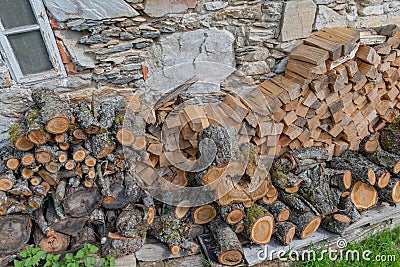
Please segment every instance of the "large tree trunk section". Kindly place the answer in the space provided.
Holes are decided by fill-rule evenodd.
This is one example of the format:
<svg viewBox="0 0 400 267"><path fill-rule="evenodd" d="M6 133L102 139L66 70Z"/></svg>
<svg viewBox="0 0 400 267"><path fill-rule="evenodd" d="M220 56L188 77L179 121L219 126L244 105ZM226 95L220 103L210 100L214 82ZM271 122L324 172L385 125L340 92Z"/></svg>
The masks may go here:
<svg viewBox="0 0 400 267"><path fill-rule="evenodd" d="M244 220L245 229L251 241L257 244L266 244L269 242L274 230L275 225L274 218L268 211L267 209L261 206L255 204L246 210L246 216Z"/></svg>
<svg viewBox="0 0 400 267"><path fill-rule="evenodd" d="M378 200L378 193L376 189L372 186L362 182L359 181L354 184L350 196L351 200L354 204L358 210L365 210L369 209L373 207L377 204Z"/></svg>
<svg viewBox="0 0 400 267"><path fill-rule="evenodd" d="M48 134L46 133L45 128L43 124L41 114L39 109L31 109L25 114L25 118L27 125L28 130L27 134L27 138L32 142L37 145L43 145L47 142L48 138Z"/></svg>
<svg viewBox="0 0 400 267"><path fill-rule="evenodd" d="M193 209L192 214L192 222L196 224L205 224L213 220L217 215L217 211L214 205L208 204L207 205L201 206Z"/></svg>
<svg viewBox="0 0 400 267"><path fill-rule="evenodd" d="M288 220L290 216L290 210L287 205L286 205L282 202L278 200L273 203L269 205L266 205L266 207L272 215L273 215L276 222L282 222Z"/></svg>
<svg viewBox="0 0 400 267"><path fill-rule="evenodd" d="M296 232L296 225L288 221L284 221L286 222L280 222L276 224L276 230L275 235L279 242L280 242L285 246L289 245L292 241Z"/></svg>
<svg viewBox="0 0 400 267"><path fill-rule="evenodd" d="M318 228L321 222L321 217L317 216L312 212L308 212L302 213L297 211L293 211L292 210L291 215L289 220L296 225L296 234L299 238L304 239L312 235Z"/></svg>
<svg viewBox="0 0 400 267"><path fill-rule="evenodd" d="M60 97L52 90L44 88L37 88L32 91L32 98L40 108L41 115L45 124L45 128L49 133L58 134L65 132L68 128L70 124L69 118L70 116L67 102L60 99Z"/></svg>
<svg viewBox="0 0 400 267"><path fill-rule="evenodd" d="M117 233L112 233L110 232L106 238L106 242L102 245L101 250L103 256L112 256L117 258L134 253L140 249L144 245L145 239L138 237L131 238L125 237Z"/></svg>
<svg viewBox="0 0 400 267"><path fill-rule="evenodd" d="M10 142L11 145L18 150L21 151L25 152L30 150L34 148L35 144L29 140L26 136L26 134L28 130L25 122L23 120L19 123L12 124L9 130Z"/></svg>
<svg viewBox="0 0 400 267"><path fill-rule="evenodd" d="M29 215L9 215L5 216L0 216L0 236L2 237L0 240L0 256L16 253L22 250L29 240L30 238L32 224Z"/></svg>
<svg viewBox="0 0 400 267"><path fill-rule="evenodd" d="M77 217L88 216L100 203L100 197L101 195L98 188L94 187L90 188L81 187L73 188L69 187L67 191L68 191L63 202L64 211L66 215L73 217Z"/></svg>
<svg viewBox="0 0 400 267"><path fill-rule="evenodd" d="M351 170L353 181L359 181L373 185L375 184L377 179L379 180L391 174L385 169L371 162L359 153L355 151L348 150L343 154L339 157L335 157L331 162L332 168L340 170Z"/></svg>
<svg viewBox="0 0 400 267"><path fill-rule="evenodd" d="M397 141L400 140L400 120L398 119L397 119L391 123L386 125L380 132L380 143L383 149L391 153L393 153L397 155L400 155L400 143Z"/></svg>
<svg viewBox="0 0 400 267"><path fill-rule="evenodd" d="M358 211L356 207L353 203L350 198L350 197L351 196L341 197L338 206L338 213L349 217L350 218L350 222L351 224L357 222L360 218L361 220L361 215L359 211Z"/></svg>
<svg viewBox="0 0 400 267"><path fill-rule="evenodd" d="M219 210L220 215L222 220L227 223L227 224L232 225L239 223L243 219L245 215L244 208L242 204L230 204L232 205L225 206L221 206Z"/></svg>
<svg viewBox="0 0 400 267"><path fill-rule="evenodd" d="M345 191L350 189L352 184L352 175L350 170L338 170L325 168L324 171L324 175L326 175L331 186L332 186L341 190L341 191Z"/></svg>
<svg viewBox="0 0 400 267"><path fill-rule="evenodd" d="M145 215L142 209L137 208L133 208L132 210L127 211L123 211L119 216L116 222L117 229L120 234L126 237L138 237L145 238L148 227L148 225L144 217Z"/></svg>
<svg viewBox="0 0 400 267"><path fill-rule="evenodd" d="M55 233L51 236L45 236L40 230L40 229L35 228L34 233L34 241L36 245L37 246L42 250L43 250L49 253L56 254L61 253L67 251L68 248L70 243L70 237L67 235L60 233Z"/></svg>
<svg viewBox="0 0 400 267"><path fill-rule="evenodd" d="M351 220L348 216L341 214L331 214L326 216L326 217L322 219L321 226L325 228L327 230L333 233L341 235L346 229L349 225L351 221Z"/></svg>
<svg viewBox="0 0 400 267"><path fill-rule="evenodd" d="M378 192L379 200L386 202L390 204L396 204L400 203L400 179L396 178L392 178L389 183L387 187L378 189Z"/></svg>
<svg viewBox="0 0 400 267"><path fill-rule="evenodd" d="M243 259L243 249L241 244L233 230L225 223L220 220L215 220L209 223L209 227L216 242L216 254L218 258L219 263L224 265L233 266L237 265L241 263Z"/></svg>

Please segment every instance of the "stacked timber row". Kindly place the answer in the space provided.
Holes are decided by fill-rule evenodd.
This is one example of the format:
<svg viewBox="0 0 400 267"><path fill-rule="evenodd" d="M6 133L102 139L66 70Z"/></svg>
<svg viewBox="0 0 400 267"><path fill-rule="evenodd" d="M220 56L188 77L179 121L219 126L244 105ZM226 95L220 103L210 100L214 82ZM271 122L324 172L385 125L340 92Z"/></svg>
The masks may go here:
<svg viewBox="0 0 400 267"><path fill-rule="evenodd" d="M284 149L282 153L288 148L292 149L300 147L323 146L327 148L331 155L339 155L347 149L357 150L360 140L366 136L380 129L399 115L399 78L400 52L399 47L400 39L400 31L389 32L390 36L374 35L370 32L344 28L324 28L303 41L303 43L292 52L284 76L277 76L260 84L259 89L269 101L269 106L280 134L279 145Z"/></svg>

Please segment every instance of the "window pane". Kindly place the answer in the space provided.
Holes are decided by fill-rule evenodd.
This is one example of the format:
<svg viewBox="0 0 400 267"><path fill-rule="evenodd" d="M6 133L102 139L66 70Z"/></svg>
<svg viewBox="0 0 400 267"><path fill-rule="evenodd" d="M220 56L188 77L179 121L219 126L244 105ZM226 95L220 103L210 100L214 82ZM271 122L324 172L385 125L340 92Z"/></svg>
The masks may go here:
<svg viewBox="0 0 400 267"><path fill-rule="evenodd" d="M38 24L32 10L29 0L0 0L0 18L4 28L10 29L15 27Z"/></svg>
<svg viewBox="0 0 400 267"><path fill-rule="evenodd" d="M54 69L50 60L47 49L44 42L41 34L39 30L35 31L17 34L13 35L9 35L8 38L21 69L21 70L24 75L40 73Z"/></svg>

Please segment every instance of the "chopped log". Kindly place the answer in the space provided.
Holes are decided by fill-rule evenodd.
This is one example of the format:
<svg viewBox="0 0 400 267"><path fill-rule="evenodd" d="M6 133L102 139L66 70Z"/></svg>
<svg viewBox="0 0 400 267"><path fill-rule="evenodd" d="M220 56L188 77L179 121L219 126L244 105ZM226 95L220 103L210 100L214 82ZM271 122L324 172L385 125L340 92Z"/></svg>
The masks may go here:
<svg viewBox="0 0 400 267"><path fill-rule="evenodd" d="M397 178L392 178L386 187L377 189L378 190L378 194L379 200L386 202L390 204L396 204L400 203L400 180L396 177Z"/></svg>
<svg viewBox="0 0 400 267"><path fill-rule="evenodd" d="M34 176L30 177L30 184L34 186L38 185L42 182L42 178L38 176Z"/></svg>
<svg viewBox="0 0 400 267"><path fill-rule="evenodd" d="M325 162L328 158L328 153L326 149L322 147L313 146L309 148L303 148L292 150L287 152L282 155L283 158L288 158L291 162L292 166L290 167L294 174L298 174L308 169Z"/></svg>
<svg viewBox="0 0 400 267"><path fill-rule="evenodd" d="M21 165L27 167L33 165L35 162L35 158L34 154L30 153L27 153L23 155L21 159Z"/></svg>
<svg viewBox="0 0 400 267"><path fill-rule="evenodd" d="M51 173L44 169L45 168L40 168L37 173L39 176L51 186L56 187L59 181L59 176L58 178L57 174Z"/></svg>
<svg viewBox="0 0 400 267"><path fill-rule="evenodd" d="M0 174L0 190L5 191L12 189L16 181L16 179L12 171L6 170Z"/></svg>
<svg viewBox="0 0 400 267"><path fill-rule="evenodd" d="M362 181L357 181L354 185L351 192L350 196L351 200L354 204L358 210L365 210L369 209L373 207L377 204L378 200L378 193L376 189L372 186L368 184L361 182Z"/></svg>
<svg viewBox="0 0 400 267"><path fill-rule="evenodd" d="M361 220L361 215L359 211L358 211L356 207L351 200L350 196L341 197L338 205L338 211L339 213L347 216L350 218L350 222L351 224L357 222L360 218Z"/></svg>
<svg viewBox="0 0 400 267"><path fill-rule="evenodd" d="M35 158L38 163L43 164L44 164L51 161L53 159L55 159L56 149L55 147L51 147L47 145L43 145L45 146L40 146L36 148L35 153Z"/></svg>
<svg viewBox="0 0 400 267"><path fill-rule="evenodd" d="M292 241L296 232L296 225L293 224L293 223L286 221L284 222L279 222L276 224L276 228L275 235L279 242L280 242L285 246L289 245Z"/></svg>
<svg viewBox="0 0 400 267"><path fill-rule="evenodd" d="M220 220L215 220L209 223L209 227L216 242L216 250L215 252L218 258L218 262L224 265L235 266L242 263L243 257L243 250L242 246L235 233L227 224Z"/></svg>
<svg viewBox="0 0 400 267"><path fill-rule="evenodd" d="M87 135L86 134L84 130L83 132L83 130L79 128L76 128L72 130L72 134L75 139L80 140L85 140L87 139ZM62 141L65 142L69 140L67 140Z"/></svg>
<svg viewBox="0 0 400 267"><path fill-rule="evenodd" d="M10 158L6 160L6 167L10 170L16 170L19 166L20 162L18 158L13 158L15 157L11 158Z"/></svg>
<svg viewBox="0 0 400 267"><path fill-rule="evenodd" d="M233 225L239 223L243 219L245 215L244 208L242 204L231 204L227 206L220 206L219 211L220 216L223 221L230 225Z"/></svg>
<svg viewBox="0 0 400 267"><path fill-rule="evenodd" d="M90 188L80 187L75 188L69 187L63 202L63 206L65 214L72 217L77 217L88 216L100 203L100 195L99 189L95 187Z"/></svg>
<svg viewBox="0 0 400 267"><path fill-rule="evenodd" d="M149 233L167 245L171 249L171 253L175 255L179 253L182 244L185 240L182 234L182 222L176 219L172 213L167 213L160 217L156 217L151 228Z"/></svg>
<svg viewBox="0 0 400 267"><path fill-rule="evenodd" d="M25 210L26 210L26 206L15 198L7 196L6 192L0 191L0 215L6 215L15 213L19 213Z"/></svg>
<svg viewBox="0 0 400 267"><path fill-rule="evenodd" d="M44 236L36 230L35 232L34 230L34 239L35 243L40 249L49 253L55 254L60 253L67 251L68 248L70 243L70 237L67 235L60 233L54 233L54 235L50 236Z"/></svg>
<svg viewBox="0 0 400 267"><path fill-rule="evenodd" d="M129 237L138 237L145 238L148 227L147 220L145 219L145 215L143 210L138 208L133 208L132 210L124 211L118 216L116 223L116 227L118 231L122 236Z"/></svg>
<svg viewBox="0 0 400 267"><path fill-rule="evenodd" d="M351 170L338 170L326 168L324 170L324 175L328 176L330 178L328 178L330 185L339 189L343 191L349 190L352 184L352 175L350 171Z"/></svg>
<svg viewBox="0 0 400 267"><path fill-rule="evenodd" d="M85 165L89 167L93 167L96 166L96 162L97 162L96 158L92 157L94 156L88 155L87 155L84 161Z"/></svg>
<svg viewBox="0 0 400 267"><path fill-rule="evenodd" d="M0 236L2 236L0 243L0 255L3 256L20 252L24 248L25 244L29 241L31 233L31 221L29 215L9 215L5 216L0 216Z"/></svg>
<svg viewBox="0 0 400 267"><path fill-rule="evenodd" d="M77 121L84 131L88 134L97 134L100 132L101 128L97 120L94 115L90 105L85 102L81 102L83 103L78 103L74 108L74 116L76 117Z"/></svg>
<svg viewBox="0 0 400 267"><path fill-rule="evenodd" d="M76 166L76 162L73 160L69 160L65 163L64 168L67 170L74 170Z"/></svg>
<svg viewBox="0 0 400 267"><path fill-rule="evenodd" d="M296 234L300 239L304 239L312 235L318 228L320 224L321 220L321 218L310 211L302 213L297 211L292 211L291 214L289 221L290 221L296 225Z"/></svg>
<svg viewBox="0 0 400 267"><path fill-rule="evenodd" d="M106 243L102 244L101 251L102 255L107 256L112 256L117 258L125 255L129 255L139 250L144 244L145 239L138 237L131 238L125 237L118 233L109 232L106 238Z"/></svg>
<svg viewBox="0 0 400 267"><path fill-rule="evenodd" d="M99 125L102 129L111 129L115 122L116 118L116 114L119 114L121 110L125 108L126 104L126 100L121 96L117 96L115 97L111 97L103 99L102 99L100 104L98 117Z"/></svg>
<svg viewBox="0 0 400 267"><path fill-rule="evenodd" d="M22 168L20 172L21 176L25 179L28 179L33 176L34 173L32 169L24 168Z"/></svg>
<svg viewBox="0 0 400 267"><path fill-rule="evenodd" d="M19 123L12 124L9 130L10 142L11 145L18 150L21 151L25 152L31 150L34 146L35 144L28 139L27 139L26 135L27 131L27 127L24 121L22 121Z"/></svg>
<svg viewBox="0 0 400 267"><path fill-rule="evenodd" d="M66 152L62 151L57 151L56 154L56 160L63 165L67 162L68 158L68 154Z"/></svg>
<svg viewBox="0 0 400 267"><path fill-rule="evenodd" d="M202 206L194 208L194 209L192 212L192 222L196 224L205 224L213 220L217 215L217 211L214 205L208 204L203 206Z"/></svg>
<svg viewBox="0 0 400 267"><path fill-rule="evenodd" d="M274 186L278 188L280 188L288 192L289 193L293 193L298 190L298 186L302 181L301 179L296 176L292 173L287 174L283 172L283 167L278 164L280 163L275 162L272 167L271 172L271 180Z"/></svg>
<svg viewBox="0 0 400 267"><path fill-rule="evenodd" d="M98 176L98 180L101 187L101 192L104 197L103 200L104 203L111 203L115 201L116 197L111 191L110 188L110 181L108 176L104 176L102 168L103 163L105 163L105 169L107 169L107 161L103 161L102 163L97 163L96 170Z"/></svg>
<svg viewBox="0 0 400 267"><path fill-rule="evenodd" d="M269 242L274 230L275 225L274 218L268 211L267 209L261 206L255 204L246 210L246 216L244 220L245 229L251 241L257 244L266 244Z"/></svg>
<svg viewBox="0 0 400 267"><path fill-rule="evenodd" d="M53 90L46 88L37 88L32 90L32 98L37 105L39 106L41 115L44 123L45 123L45 128L47 132L55 134L59 134L65 132L68 128L70 124L69 120L70 116L68 108L68 102L62 100Z"/></svg>
<svg viewBox="0 0 400 267"><path fill-rule="evenodd" d="M44 201L44 197L36 195L31 195L28 200L28 202L29 206L33 208L33 209L37 209L41 207Z"/></svg>
<svg viewBox="0 0 400 267"><path fill-rule="evenodd" d="M26 180L22 180L15 184L8 192L14 195L20 196L22 197L26 196L30 196L32 195L32 191L30 189L28 185L28 181Z"/></svg>
<svg viewBox="0 0 400 267"><path fill-rule="evenodd" d="M348 216L341 214L331 214L326 216L326 217L322 219L321 226L325 228L327 230L333 233L341 235L346 229L349 225L351 221L351 220Z"/></svg>
<svg viewBox="0 0 400 267"><path fill-rule="evenodd" d="M56 191L56 199L61 200L63 200L65 196L66 188L67 184L67 180L65 179L61 179L57 186Z"/></svg>
<svg viewBox="0 0 400 267"><path fill-rule="evenodd" d="M55 174L56 173L60 170L61 166L62 165L54 161L51 161L44 164L46 170L51 173Z"/></svg>
<svg viewBox="0 0 400 267"><path fill-rule="evenodd" d="M275 221L278 222L283 222L289 219L290 215L290 209L282 202L278 200L271 204L265 206L274 217Z"/></svg>
<svg viewBox="0 0 400 267"><path fill-rule="evenodd" d="M27 138L32 142L37 145L43 145L47 142L48 138L48 135L45 130L45 125L44 127L43 121L40 110L38 109L29 109L25 115L25 120L27 124L28 131L27 132Z"/></svg>
<svg viewBox="0 0 400 267"><path fill-rule="evenodd" d="M81 146L77 145L76 145L72 147L72 156L74 161L76 162L80 162L84 161L87 155L88 155L88 151Z"/></svg>
<svg viewBox="0 0 400 267"><path fill-rule="evenodd" d="M181 220L185 218L188 214L190 210L190 208L188 207L182 206L179 206L175 207L174 211L174 215L176 219Z"/></svg>
<svg viewBox="0 0 400 267"><path fill-rule="evenodd" d="M376 51L372 48L368 46L360 46L357 52L356 56L360 59L368 63L373 65L377 65L381 62L381 58Z"/></svg>
<svg viewBox="0 0 400 267"><path fill-rule="evenodd" d="M96 158L100 159L105 157L109 154L114 151L115 147L115 143L112 136L110 132L106 132L100 134L92 135L91 140L91 148L93 153Z"/></svg>
<svg viewBox="0 0 400 267"><path fill-rule="evenodd" d="M45 218L43 213L43 209L35 209L32 214L32 218L39 228L44 235L48 237L51 236L52 236L56 233L55 232L51 227L50 228Z"/></svg>

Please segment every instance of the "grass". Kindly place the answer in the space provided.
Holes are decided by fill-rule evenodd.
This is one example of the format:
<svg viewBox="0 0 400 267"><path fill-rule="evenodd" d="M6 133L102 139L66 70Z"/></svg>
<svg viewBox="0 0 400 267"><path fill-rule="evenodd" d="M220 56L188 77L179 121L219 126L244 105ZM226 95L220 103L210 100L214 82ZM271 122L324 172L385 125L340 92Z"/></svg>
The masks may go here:
<svg viewBox="0 0 400 267"><path fill-rule="evenodd" d="M318 260L308 260L294 263L294 267L338 267L356 267L373 266L386 267L384 266L396 267L400 266L400 226L390 231L387 230L379 234L371 236L365 240L359 243L349 243L343 252L341 260L338 252L338 257L335 261L330 259L329 255L321 253L323 251L319 250L313 249L316 253ZM349 250L354 251L358 251L359 255L359 260L357 260L355 254L352 257L352 253L348 252ZM365 258L369 258L371 260L364 260L362 254L368 250L372 253L366 254ZM346 251L347 253L347 259L346 256Z"/></svg>

